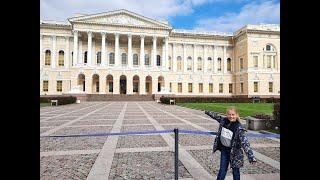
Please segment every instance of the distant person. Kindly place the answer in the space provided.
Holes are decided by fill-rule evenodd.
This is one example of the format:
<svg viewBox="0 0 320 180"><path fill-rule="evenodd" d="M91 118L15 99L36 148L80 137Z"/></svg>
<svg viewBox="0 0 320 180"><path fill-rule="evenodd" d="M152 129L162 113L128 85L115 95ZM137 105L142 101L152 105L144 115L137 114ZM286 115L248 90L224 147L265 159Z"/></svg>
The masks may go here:
<svg viewBox="0 0 320 180"><path fill-rule="evenodd" d="M220 161L220 167L219 172L217 176L217 180L224 180L228 169L229 163L230 163L232 170L234 180L240 180L240 167L243 167L244 162L244 158L243 151L244 150L247 156L250 163L254 164L257 162L254 156L247 138L244 134L246 130L244 129L239 121L239 113L235 107L231 107L227 109L227 117L223 118L216 113L209 111L205 111L205 114L209 115L212 118L216 120L220 123L217 135L214 142L213 149L213 154L216 150L220 150L221 154Z"/></svg>

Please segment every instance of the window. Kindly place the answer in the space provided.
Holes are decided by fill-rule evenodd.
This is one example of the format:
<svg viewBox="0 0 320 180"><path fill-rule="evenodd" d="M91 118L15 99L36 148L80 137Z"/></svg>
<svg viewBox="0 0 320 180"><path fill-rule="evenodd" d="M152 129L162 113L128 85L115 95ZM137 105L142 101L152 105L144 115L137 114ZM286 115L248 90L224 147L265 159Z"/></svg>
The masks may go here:
<svg viewBox="0 0 320 180"><path fill-rule="evenodd" d="M71 52L71 64L73 67L73 52Z"/></svg>
<svg viewBox="0 0 320 180"><path fill-rule="evenodd" d="M64 66L64 51L60 50L62 51L59 51L59 56L58 65L60 66Z"/></svg>
<svg viewBox="0 0 320 180"><path fill-rule="evenodd" d="M192 93L192 83L188 83L188 92L191 93Z"/></svg>
<svg viewBox="0 0 320 180"><path fill-rule="evenodd" d="M181 93L182 93L182 83L178 83L178 92Z"/></svg>
<svg viewBox="0 0 320 180"><path fill-rule="evenodd" d="M172 92L172 83L170 83L169 86L170 87L169 91Z"/></svg>
<svg viewBox="0 0 320 180"><path fill-rule="evenodd" d="M99 82L96 82L96 92L99 92Z"/></svg>
<svg viewBox="0 0 320 180"><path fill-rule="evenodd" d="M137 66L138 64L139 66L138 58L138 54L134 54L133 57L133 65Z"/></svg>
<svg viewBox="0 0 320 180"><path fill-rule="evenodd" d="M147 54L145 54L145 65L150 66L150 64L149 55Z"/></svg>
<svg viewBox="0 0 320 180"><path fill-rule="evenodd" d="M50 66L51 62L51 51L50 50L46 50L45 53L45 65Z"/></svg>
<svg viewBox="0 0 320 180"><path fill-rule="evenodd" d="M170 55L168 58L169 63L168 61L169 66L168 69L171 70L172 68L172 61Z"/></svg>
<svg viewBox="0 0 320 180"><path fill-rule="evenodd" d="M233 93L233 84L231 82L229 85L229 93Z"/></svg>
<svg viewBox="0 0 320 180"><path fill-rule="evenodd" d="M157 55L157 66L161 66L161 56L159 55Z"/></svg>
<svg viewBox="0 0 320 180"><path fill-rule="evenodd" d="M208 70L207 68L208 71L212 71L212 67L213 63L212 62L212 58L210 57L208 57L208 68L207 66Z"/></svg>
<svg viewBox="0 0 320 180"><path fill-rule="evenodd" d="M270 45L266 45L266 51L271 51L271 46Z"/></svg>
<svg viewBox="0 0 320 180"><path fill-rule="evenodd" d="M231 71L231 59L229 57L227 60L227 71Z"/></svg>
<svg viewBox="0 0 320 180"><path fill-rule="evenodd" d="M269 92L272 93L273 91L273 82L269 82Z"/></svg>
<svg viewBox="0 0 320 180"><path fill-rule="evenodd" d="M213 93L213 83L209 83L209 93Z"/></svg>
<svg viewBox="0 0 320 180"><path fill-rule="evenodd" d="M243 70L243 66L244 68L243 63L243 58L240 58L240 71Z"/></svg>
<svg viewBox="0 0 320 180"><path fill-rule="evenodd" d="M243 93L244 91L243 87L243 83L240 83L240 93Z"/></svg>
<svg viewBox="0 0 320 180"><path fill-rule="evenodd" d="M269 54L267 57L267 68L271 68L271 56Z"/></svg>
<svg viewBox="0 0 320 180"><path fill-rule="evenodd" d="M253 63L255 68L259 67L258 66L258 56L253 56Z"/></svg>
<svg viewBox="0 0 320 180"><path fill-rule="evenodd" d="M147 82L146 85L146 92L149 92L149 84L151 83Z"/></svg>
<svg viewBox="0 0 320 180"><path fill-rule="evenodd" d="M177 69L178 71L182 71L182 60L181 56L178 56L177 59Z"/></svg>
<svg viewBox="0 0 320 180"><path fill-rule="evenodd" d="M199 93L203 93L203 83L199 83Z"/></svg>
<svg viewBox="0 0 320 180"><path fill-rule="evenodd" d="M86 65L87 61L87 51L85 51L84 56L84 62Z"/></svg>
<svg viewBox="0 0 320 180"><path fill-rule="evenodd" d="M258 82L254 82L254 92L258 92Z"/></svg>
<svg viewBox="0 0 320 180"><path fill-rule="evenodd" d="M109 82L109 92L113 92L113 82Z"/></svg>
<svg viewBox="0 0 320 180"><path fill-rule="evenodd" d="M219 93L223 93L223 84L221 82L219 85Z"/></svg>
<svg viewBox="0 0 320 180"><path fill-rule="evenodd" d="M44 81L43 82L43 90L44 92L48 92L48 81L46 80Z"/></svg>
<svg viewBox="0 0 320 180"><path fill-rule="evenodd" d="M97 52L96 58L97 62L95 63L100 64L101 64L101 52Z"/></svg>
<svg viewBox="0 0 320 180"><path fill-rule="evenodd" d="M126 53L122 53L121 58L122 56L122 65L125 65L123 66L127 65L127 54Z"/></svg>
<svg viewBox="0 0 320 180"><path fill-rule="evenodd" d="M62 92L62 81L57 81L57 92Z"/></svg>
<svg viewBox="0 0 320 180"><path fill-rule="evenodd" d="M200 57L198 57L197 64L197 69L198 71L202 71L202 58Z"/></svg>
<svg viewBox="0 0 320 180"><path fill-rule="evenodd" d="M190 71L192 70L192 58L189 56L187 59L187 70Z"/></svg>
<svg viewBox="0 0 320 180"><path fill-rule="evenodd" d="M133 82L133 92L138 93L138 91L139 83L137 82Z"/></svg>
<svg viewBox="0 0 320 180"><path fill-rule="evenodd" d="M114 65L115 63L115 57L114 53L110 53L109 56L109 63L110 65Z"/></svg>
<svg viewBox="0 0 320 180"><path fill-rule="evenodd" d="M218 62L217 60L218 66L217 64L218 68L218 71L221 71L222 69L222 63L221 58L218 58Z"/></svg>

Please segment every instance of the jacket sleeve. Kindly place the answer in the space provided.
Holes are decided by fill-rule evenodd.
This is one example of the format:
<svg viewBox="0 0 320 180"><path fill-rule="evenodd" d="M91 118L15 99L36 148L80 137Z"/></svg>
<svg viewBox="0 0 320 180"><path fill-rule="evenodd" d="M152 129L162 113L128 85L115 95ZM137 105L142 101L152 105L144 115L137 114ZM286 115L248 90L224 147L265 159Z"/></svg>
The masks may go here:
<svg viewBox="0 0 320 180"><path fill-rule="evenodd" d="M220 123L221 119L224 119L219 115L217 115L219 114L212 111L205 111L205 115L206 114Z"/></svg>
<svg viewBox="0 0 320 180"><path fill-rule="evenodd" d="M244 135L245 131L246 130L240 130L239 134L239 138L241 142L241 145L247 156L250 163L254 161L256 161L255 157L254 157L252 149L250 148L250 144L247 137Z"/></svg>

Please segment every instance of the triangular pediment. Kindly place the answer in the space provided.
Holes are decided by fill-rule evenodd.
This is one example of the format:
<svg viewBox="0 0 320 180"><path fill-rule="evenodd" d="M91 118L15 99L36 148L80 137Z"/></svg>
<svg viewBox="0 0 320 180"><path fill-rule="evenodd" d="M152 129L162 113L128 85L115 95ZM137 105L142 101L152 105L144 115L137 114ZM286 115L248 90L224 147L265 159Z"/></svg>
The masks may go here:
<svg viewBox="0 0 320 180"><path fill-rule="evenodd" d="M68 20L72 23L80 22L83 23L90 23L112 25L136 26L139 27L160 28L171 29L173 28L169 25L165 23L142 16L131 12L126 10L119 10L117 11L113 11L109 12L90 15L86 15L78 17L71 18Z"/></svg>

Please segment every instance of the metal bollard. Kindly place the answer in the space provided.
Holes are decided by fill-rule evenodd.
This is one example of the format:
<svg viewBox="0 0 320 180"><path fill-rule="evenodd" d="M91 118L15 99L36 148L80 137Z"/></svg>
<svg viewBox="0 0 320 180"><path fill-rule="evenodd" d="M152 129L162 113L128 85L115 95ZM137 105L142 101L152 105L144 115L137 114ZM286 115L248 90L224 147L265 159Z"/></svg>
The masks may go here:
<svg viewBox="0 0 320 180"><path fill-rule="evenodd" d="M178 136L179 130L175 128L174 130L175 138L175 157L174 161L175 167L175 180L178 180L178 160L179 162L178 157L178 144L179 140Z"/></svg>

